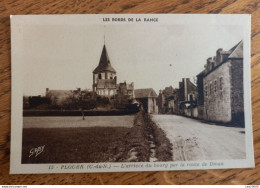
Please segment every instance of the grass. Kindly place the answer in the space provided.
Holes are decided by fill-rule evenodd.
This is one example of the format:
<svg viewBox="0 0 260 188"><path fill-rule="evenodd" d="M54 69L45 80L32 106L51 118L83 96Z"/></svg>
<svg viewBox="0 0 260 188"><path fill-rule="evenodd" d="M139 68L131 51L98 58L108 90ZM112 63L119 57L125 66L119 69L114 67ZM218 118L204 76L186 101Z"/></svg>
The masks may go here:
<svg viewBox="0 0 260 188"><path fill-rule="evenodd" d="M52 116L46 117L48 116L28 117L23 117L23 128L55 128L84 127L125 127L129 128L133 126L133 122L135 117L134 115L126 115L122 116L85 116L85 120L82 120L82 117L78 116Z"/></svg>
<svg viewBox="0 0 260 188"><path fill-rule="evenodd" d="M37 164L44 163L86 163L109 162L148 162L150 158L150 148L149 137L152 133L155 139L156 149L156 156L159 161L170 161L171 157L171 146L163 131L154 124L148 115L143 112L139 112L135 116L132 127L91 127L57 128L23 128L22 153L22 163L32 164L37 163ZM32 148L36 148L44 145L44 151L37 156L33 155L29 157Z"/></svg>
<svg viewBox="0 0 260 188"><path fill-rule="evenodd" d="M130 161L143 162L149 160L149 146L147 140L145 140L144 132L141 125L135 123L140 116L137 114L133 123L135 125L131 127L95 127L61 128L27 128L23 129L22 156L22 163L77 163L112 162L118 162L129 161L131 154L129 151L134 147L137 152L136 158ZM45 145L43 153L42 151L36 158L35 155L29 157L31 148L36 148Z"/></svg>
<svg viewBox="0 0 260 188"><path fill-rule="evenodd" d="M22 163L74 163L93 162L116 161L121 158L124 151L125 135L129 132L129 128L116 127L116 128L93 127L89 128L49 128L45 129L41 128L31 128L23 130L23 142ZM36 157L34 156L29 157L30 152L31 148L34 148L45 145L44 151Z"/></svg>
<svg viewBox="0 0 260 188"><path fill-rule="evenodd" d="M149 132L152 136L153 134L155 146L156 144L155 156L158 160L159 161L172 161L172 155L173 157L172 148L173 146L169 139L167 137L164 131L156 125L157 124L153 122L149 114L143 114L144 120L144 121L146 125L147 132Z"/></svg>

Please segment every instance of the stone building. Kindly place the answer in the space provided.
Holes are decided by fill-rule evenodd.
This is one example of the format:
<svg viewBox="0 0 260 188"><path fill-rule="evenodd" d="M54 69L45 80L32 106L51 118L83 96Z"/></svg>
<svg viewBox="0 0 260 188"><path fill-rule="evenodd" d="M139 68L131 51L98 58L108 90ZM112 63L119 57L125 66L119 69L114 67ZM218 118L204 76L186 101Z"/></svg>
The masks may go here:
<svg viewBox="0 0 260 188"><path fill-rule="evenodd" d="M189 109L188 111L191 111L190 115L185 114L186 110L186 108L191 107L193 108L196 107L197 95L197 87L191 82L189 78L183 78L181 82L179 82L179 88L174 88L171 86L167 87L163 90L160 90L160 92L157 100L158 102L158 111L163 114L166 113L170 113L184 115L191 116L195 115L192 112L193 109Z"/></svg>
<svg viewBox="0 0 260 188"><path fill-rule="evenodd" d="M166 88L162 90L161 89L159 95L157 99L158 109L158 113L164 114L167 113L176 113L177 115L178 105L178 98L179 92L178 94L179 89L175 88L174 88L171 86L167 87L164 87Z"/></svg>
<svg viewBox="0 0 260 188"><path fill-rule="evenodd" d="M116 72L114 68L111 65L107 51L106 47L104 44L100 59L99 64L94 70L93 73L93 92L95 92L100 95L110 97L116 94L117 86L117 81Z"/></svg>
<svg viewBox="0 0 260 188"><path fill-rule="evenodd" d="M158 113L157 99L158 96L157 95L155 91L151 88L147 88L145 89L135 89L134 92L135 98L142 106L144 110L148 113Z"/></svg>
<svg viewBox="0 0 260 188"><path fill-rule="evenodd" d="M190 78L183 78L181 82L179 82L179 102L188 101L196 101L197 99L197 88L190 80Z"/></svg>
<svg viewBox="0 0 260 188"><path fill-rule="evenodd" d="M205 70L204 70L198 74L197 77L197 83L198 99L197 97L198 117L200 119L207 119L204 116L204 88L203 81Z"/></svg>
<svg viewBox="0 0 260 188"><path fill-rule="evenodd" d="M114 105L116 108L120 108L122 109L126 107L126 106L134 103L134 83L128 84L125 82L117 84L117 94L113 97Z"/></svg>
<svg viewBox="0 0 260 188"><path fill-rule="evenodd" d="M171 107L172 111L172 113L177 114L179 114L179 88L175 88L173 92L172 102L167 106Z"/></svg>
<svg viewBox="0 0 260 188"><path fill-rule="evenodd" d="M244 126L244 114L243 91L243 43L242 41L226 52L222 49L218 49L216 52L216 56L212 58L208 58L204 70L199 74L197 76L198 93L199 117L206 120L227 123L233 123L236 125Z"/></svg>
<svg viewBox="0 0 260 188"><path fill-rule="evenodd" d="M129 84L128 84L125 82L117 84L117 95L120 96L121 96L127 99L127 100L131 100L135 98L134 95L134 84L133 82Z"/></svg>
<svg viewBox="0 0 260 188"><path fill-rule="evenodd" d="M157 99L158 109L158 113L163 114L166 112L166 103L165 96L162 89L161 91L160 89L159 94Z"/></svg>
<svg viewBox="0 0 260 188"><path fill-rule="evenodd" d="M178 106L175 107L178 107L178 111L177 112L181 115L197 118L198 114L197 109L197 88L190 80L190 78L183 78L181 82L179 82L178 99Z"/></svg>
<svg viewBox="0 0 260 188"><path fill-rule="evenodd" d="M159 94L157 100L158 108L158 112L164 114L164 113L168 113L170 111L168 107L168 103L170 99L171 101L170 97L171 99L173 94L174 88L171 86L167 87L165 87L165 89L159 91Z"/></svg>

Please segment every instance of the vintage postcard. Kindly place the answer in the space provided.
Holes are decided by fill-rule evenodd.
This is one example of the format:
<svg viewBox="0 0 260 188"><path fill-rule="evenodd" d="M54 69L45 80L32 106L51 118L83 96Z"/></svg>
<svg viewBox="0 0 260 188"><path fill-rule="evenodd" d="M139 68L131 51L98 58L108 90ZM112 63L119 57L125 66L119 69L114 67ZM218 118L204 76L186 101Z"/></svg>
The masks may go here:
<svg viewBox="0 0 260 188"><path fill-rule="evenodd" d="M11 15L12 104L11 133L11 164L10 173L68 173L138 171L155 171L234 168L254 168L252 133L250 70L250 39L251 19L250 15L159 14L99 14L97 15Z"/></svg>

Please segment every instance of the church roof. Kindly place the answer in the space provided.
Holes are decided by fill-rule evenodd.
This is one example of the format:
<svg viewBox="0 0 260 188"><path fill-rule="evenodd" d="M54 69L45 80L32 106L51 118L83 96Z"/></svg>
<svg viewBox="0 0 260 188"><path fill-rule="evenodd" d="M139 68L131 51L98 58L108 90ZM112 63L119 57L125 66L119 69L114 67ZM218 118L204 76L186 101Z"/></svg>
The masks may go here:
<svg viewBox="0 0 260 188"><path fill-rule="evenodd" d="M155 91L151 88L147 88L143 89L136 89L134 90L135 98L144 98L153 97L157 97L157 95Z"/></svg>
<svg viewBox="0 0 260 188"><path fill-rule="evenodd" d="M99 64L94 70L93 73L97 73L101 72L108 71L115 73L116 73L115 69L111 66L109 58L106 47L104 44L100 59Z"/></svg>
<svg viewBox="0 0 260 188"><path fill-rule="evenodd" d="M231 53L228 58L243 58L243 43L241 40L240 42L231 49L230 48Z"/></svg>

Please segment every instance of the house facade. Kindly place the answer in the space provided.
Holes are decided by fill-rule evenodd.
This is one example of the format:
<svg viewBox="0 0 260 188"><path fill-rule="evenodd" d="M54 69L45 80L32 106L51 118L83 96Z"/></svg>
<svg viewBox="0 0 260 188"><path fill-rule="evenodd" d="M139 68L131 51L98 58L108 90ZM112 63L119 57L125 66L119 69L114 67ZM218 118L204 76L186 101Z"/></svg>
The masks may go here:
<svg viewBox="0 0 260 188"><path fill-rule="evenodd" d="M227 123L232 122L237 125L244 126L244 114L243 91L243 43L242 41L226 52L222 49L217 49L216 56L212 58L208 58L206 63L205 68L201 73L197 75L198 93L199 117L206 120Z"/></svg>
<svg viewBox="0 0 260 188"><path fill-rule="evenodd" d="M190 78L182 78L182 80L183 81L179 82L179 100L180 102L187 101L196 101L197 99L197 88L190 80Z"/></svg>
<svg viewBox="0 0 260 188"><path fill-rule="evenodd" d="M99 64L94 70L93 73L93 82L92 89L93 87L93 92L96 92L98 95L110 97L115 95L116 94L117 86L117 81L116 72L114 68L111 65L106 47L104 44L100 59Z"/></svg>

